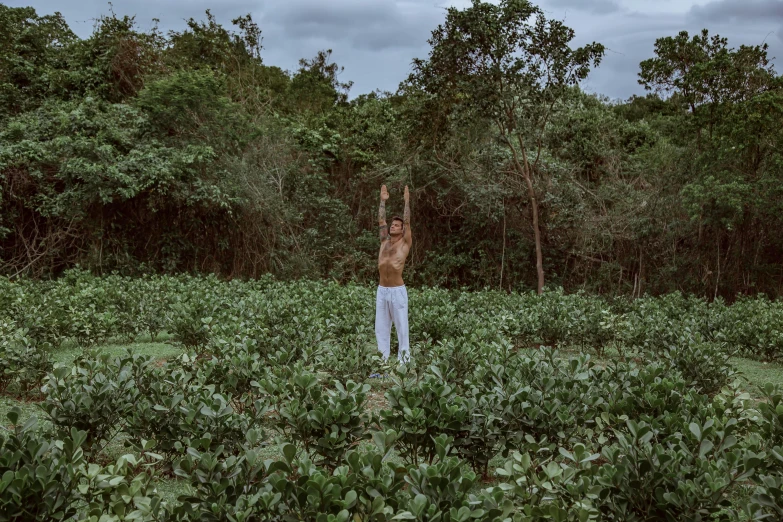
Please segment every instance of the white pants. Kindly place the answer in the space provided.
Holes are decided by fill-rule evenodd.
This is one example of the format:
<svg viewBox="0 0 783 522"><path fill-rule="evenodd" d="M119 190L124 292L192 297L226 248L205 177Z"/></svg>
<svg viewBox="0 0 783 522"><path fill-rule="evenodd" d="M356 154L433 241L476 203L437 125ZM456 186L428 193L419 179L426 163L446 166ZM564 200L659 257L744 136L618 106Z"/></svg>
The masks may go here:
<svg viewBox="0 0 783 522"><path fill-rule="evenodd" d="M378 287L376 301L376 314L375 329L378 348L384 359L388 360L390 353L391 331L392 324L394 324L397 334L399 349L398 359L402 362L407 362L410 357L408 322L408 297L405 285L396 287Z"/></svg>

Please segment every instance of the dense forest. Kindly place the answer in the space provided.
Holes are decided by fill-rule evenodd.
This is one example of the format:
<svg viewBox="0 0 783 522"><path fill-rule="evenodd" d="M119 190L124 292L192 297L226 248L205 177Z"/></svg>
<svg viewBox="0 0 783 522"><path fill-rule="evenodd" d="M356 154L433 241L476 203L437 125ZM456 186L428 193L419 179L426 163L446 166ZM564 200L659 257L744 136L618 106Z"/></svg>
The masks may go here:
<svg viewBox="0 0 783 522"><path fill-rule="evenodd" d="M328 49L301 60L295 72L265 64L262 30L247 14L223 28L209 12L180 31L140 31L132 18L107 15L98 20L89 39L77 38L60 14L41 16L31 8L0 7L0 273L13 277L51 277L77 265L99 273L214 273L226 278L251 278L270 273L279 278L329 278L339 281L376 280L378 196L381 184L389 185L391 213L401 213L403 186L410 186L415 244L405 272L408 284L522 290L550 287L628 295L677 291L730 298L742 293L783 294L783 85L764 46L736 46L709 31L660 37L649 59L639 64L638 79L650 94L619 102L583 92L578 84L600 65L605 48L599 43L573 48L574 31L523 0L505 0L495 5L476 0L465 10L449 9L442 25L432 30L429 55L415 60L396 93L376 92L349 96L350 84Z"/></svg>

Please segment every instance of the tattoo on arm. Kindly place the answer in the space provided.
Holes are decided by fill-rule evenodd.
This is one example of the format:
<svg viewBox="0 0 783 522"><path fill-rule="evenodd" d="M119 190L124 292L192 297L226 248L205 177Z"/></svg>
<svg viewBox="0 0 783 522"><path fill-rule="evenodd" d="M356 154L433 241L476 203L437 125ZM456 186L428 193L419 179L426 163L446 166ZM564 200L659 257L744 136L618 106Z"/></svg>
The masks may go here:
<svg viewBox="0 0 783 522"><path fill-rule="evenodd" d="M407 230L410 224L410 213L409 200L406 199L405 202L403 220L404 218L404 224Z"/></svg>
<svg viewBox="0 0 783 522"><path fill-rule="evenodd" d="M386 239L387 233L386 215L385 206L385 201L381 200L379 208L378 220L379 222L379 230L380 240L383 241Z"/></svg>

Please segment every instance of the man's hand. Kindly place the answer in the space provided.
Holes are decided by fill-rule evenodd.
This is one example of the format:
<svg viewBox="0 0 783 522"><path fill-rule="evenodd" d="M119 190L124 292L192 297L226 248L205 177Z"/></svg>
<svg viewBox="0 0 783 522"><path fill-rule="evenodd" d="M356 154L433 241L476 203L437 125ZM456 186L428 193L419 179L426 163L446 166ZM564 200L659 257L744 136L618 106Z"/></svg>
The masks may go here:
<svg viewBox="0 0 783 522"><path fill-rule="evenodd" d="M404 201L407 202L409 201L409 190L407 184L404 189Z"/></svg>
<svg viewBox="0 0 783 522"><path fill-rule="evenodd" d="M382 185L381 190L381 201L385 201L389 199L389 193L388 193L386 185ZM406 195L407 193L407 186L406 188Z"/></svg>

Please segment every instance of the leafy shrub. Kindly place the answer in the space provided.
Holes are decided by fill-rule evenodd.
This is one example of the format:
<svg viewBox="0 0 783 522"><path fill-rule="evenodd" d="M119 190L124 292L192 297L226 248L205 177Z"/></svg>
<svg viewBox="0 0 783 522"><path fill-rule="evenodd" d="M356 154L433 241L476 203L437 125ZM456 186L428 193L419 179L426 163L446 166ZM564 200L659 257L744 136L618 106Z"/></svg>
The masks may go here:
<svg viewBox="0 0 783 522"><path fill-rule="evenodd" d="M434 439L436 457L432 464L422 463L416 468L410 469L404 481L409 485L406 511L397 516L404 519L408 513L415 520L467 520L479 518L486 515L481 508L476 509L474 499L470 498L469 494L477 480L475 473L466 468L463 462L456 458L447 456L451 453L451 439L443 434Z"/></svg>
<svg viewBox="0 0 783 522"><path fill-rule="evenodd" d="M0 512L9 520L64 520L77 514L78 486L81 478L77 467L84 462L81 447L87 437L86 433L75 430L59 444L50 437L46 437L36 432L34 417L23 426L15 426L11 433L0 433L0 503ZM11 411L7 417L14 426L18 423L19 411Z"/></svg>
<svg viewBox="0 0 783 522"><path fill-rule="evenodd" d="M7 415L14 428L0 432L0 515L3 519L23 521L46 520L68 520L78 515L89 520L137 520L153 520L161 511L160 498L148 494L151 476L144 472L134 476L130 475L140 463L133 455L121 457L115 464L105 467L87 463L81 446L88 440L85 432L72 429L67 437L56 439L36 429L35 416L22 426L17 425L20 412L16 408Z"/></svg>
<svg viewBox="0 0 783 522"><path fill-rule="evenodd" d="M628 422L628 433L617 433L618 443L604 449L602 456L607 462L596 470L595 483L602 487L600 510L606 515L627 519L635 517L644 520L677 520L718 517L729 521L730 513L726 510L731 506L726 494L737 484L751 477L760 462L758 458L744 454L737 446L738 439L733 435L736 420L729 419L721 424L710 418L704 423L690 422L686 429L670 436L660 443L654 442L655 432L645 423Z"/></svg>
<svg viewBox="0 0 783 522"><path fill-rule="evenodd" d="M723 324L719 331L721 339L744 355L769 361L780 359L783 355L783 330L780 325L783 324L783 300L771 301L762 295L753 298L741 297L723 312Z"/></svg>
<svg viewBox="0 0 783 522"><path fill-rule="evenodd" d="M269 473L274 471L277 465L264 461L256 446L259 441L259 433L251 429L247 434L244 451L237 455L225 452L223 447L218 445L211 451L191 448L175 464L174 471L177 476L189 480L195 494L179 498L182 503L171 510L172 520L243 520L247 522L267 520L270 514L277 513L281 495L273 491L265 491L266 479Z"/></svg>
<svg viewBox="0 0 783 522"><path fill-rule="evenodd" d="M379 372L384 364L373 337L372 341L367 335L354 335L335 342L327 342L322 345L317 358L316 368L329 373L333 379L339 382L346 382L350 380L356 382L364 382L372 373Z"/></svg>
<svg viewBox="0 0 783 522"><path fill-rule="evenodd" d="M758 449L769 453L775 457L767 460L767 471L783 471L783 415L783 388L767 383L761 389L762 399L758 402L756 409L759 415L755 419L758 424L756 435L758 439Z"/></svg>
<svg viewBox="0 0 783 522"><path fill-rule="evenodd" d="M40 387L45 376L52 369L52 365L49 354L50 349L48 345L35 344L27 335L27 330L18 329L1 333L0 342L0 393L14 392L23 397L34 397L40 393Z"/></svg>
<svg viewBox="0 0 783 522"><path fill-rule="evenodd" d="M221 446L227 454L234 454L239 451L252 422L249 418L234 411L230 404L230 398L215 391L215 386L191 381L191 373L180 371L166 375L162 371L159 379L152 381L144 394L140 394L127 420L126 430L131 437L130 445L138 445L141 441L152 440L156 441L156 450L168 457L169 461L185 452L189 446L211 451Z"/></svg>
<svg viewBox="0 0 783 522"><path fill-rule="evenodd" d="M553 520L557 521L574 520L584 521L598 519L600 514L594 503L596 499L596 489L593 484L594 469L591 463L601 456L591 452L582 444L578 443L569 451L547 442L536 443L531 439L526 444L523 451L514 451L497 472L502 482L497 486L490 489L490 494L495 502L504 497L512 502L520 520L529 521ZM556 457L562 457L557 462Z"/></svg>
<svg viewBox="0 0 783 522"><path fill-rule="evenodd" d="M78 500L83 518L129 517L177 520L225 519L390 520L670 520L729 519L742 506L751 519L778 519L783 462L782 393L771 386L757 405L738 390L728 356L736 350L770 359L777 351L779 302L757 298L729 305L677 295L622 301L554 291L543 295L411 289L418 319L412 324L413 362L391 370L392 380L378 383L386 391L387 407L375 418L368 413L366 376L380 366L372 335L372 290L363 286L271 280L221 282L211 277L159 276L138 279L71 273L56 281L0 282L0 339L0 386L10 393L35 391L46 369L44 407L53 423L53 434L35 437L66 439L81 431ZM49 367L46 343L71 340L87 345L118 336L125 338L168 331L189 353L159 366L150 358L129 354L112 358L80 357L72 369ZM192 490L176 503L164 504L147 495L148 477L130 478L144 463L130 459L105 468L86 462L122 429L130 436L127 443L191 481ZM571 356L535 346L543 342L603 352L609 345L620 348L624 356L596 363L587 355ZM260 457L267 427L272 427L284 454L267 462ZM480 492L478 476L490 477L490 462L507 455L496 486ZM759 336L734 322L759 324ZM739 495L754 485L757 489L751 499Z"/></svg>
<svg viewBox="0 0 783 522"><path fill-rule="evenodd" d="M433 373L444 382L448 383L458 389L463 389L479 367L481 367L489 352L497 347L493 344L484 343L473 339L461 339L457 341L442 341L428 348L430 352L426 370Z"/></svg>
<svg viewBox="0 0 783 522"><path fill-rule="evenodd" d="M774 475L763 475L759 477L757 485L749 503L745 507L745 515L748 520L780 520L783 515L783 475L776 474ZM783 458L777 457L779 461L783 462Z"/></svg>
<svg viewBox="0 0 783 522"><path fill-rule="evenodd" d="M211 327L216 323L215 318L208 314L206 301L197 304L189 303L177 303L170 308L169 327L176 340L189 350L194 350L200 353L205 349L210 338L211 332Z"/></svg>
<svg viewBox="0 0 783 522"><path fill-rule="evenodd" d="M469 493L476 484L476 475L457 459L449 456L449 438L439 436L436 462L408 470L383 459L394 444L396 433L375 433L375 447L347 452L344 460L332 472L315 466L306 455L300 455L292 444L282 447L283 459L276 461L262 461L257 451L250 448L256 441L249 441L248 448L237 457L191 450L176 465L176 475L190 480L196 494L182 498L182 504L173 510L178 519L201 520L275 520L388 520L392 519L425 520L451 520L486 519L483 509L474 507L482 502Z"/></svg>
<svg viewBox="0 0 783 522"><path fill-rule="evenodd" d="M702 393L709 395L713 395L730 382L736 375L736 371L730 361L730 356L727 352L725 346L712 342L706 342L696 335L691 336L686 335L681 337L676 345L671 346L664 352L664 356L672 368L676 369L687 381L691 383Z"/></svg>
<svg viewBox="0 0 783 522"><path fill-rule="evenodd" d="M679 411L692 396L690 383L686 382L678 371L673 371L668 364L653 362L641 366L634 363L611 365L595 375L595 380L600 381L600 387L606 403L606 410L609 420L624 417L648 421L664 415L668 412ZM603 416L602 421L608 418Z"/></svg>
<svg viewBox="0 0 783 522"><path fill-rule="evenodd" d="M524 435L528 434L537 439L544 437L555 440L583 439L589 432L598 435L595 429L606 406L605 395L601 389L600 379L595 378L600 371L587 356L573 357L567 360L560 360L555 350L547 350L528 356L522 356L511 366L507 367L497 381L501 384L498 388L500 414L508 434L506 444L509 449L519 449L524 442Z"/></svg>
<svg viewBox="0 0 783 522"><path fill-rule="evenodd" d="M421 461L432 462L437 455L435 441L436 437L442 434L458 434L468 422L471 412L462 407L462 401L458 399L454 388L433 374L425 374L422 379L404 379L387 391L385 395L388 402L388 408L380 412L379 423L383 431L394 430L398 435L398 453L407 462L416 465Z"/></svg>
<svg viewBox="0 0 783 522"><path fill-rule="evenodd" d="M272 376L258 385L266 395L267 402L272 412L272 421L287 441L297 444L308 454L312 452L319 456L318 463L332 470L344 457L346 452L362 440L369 438L370 413L366 409L367 394L370 385L348 381L344 385L338 381L333 381L333 388L324 390L316 375L300 369L294 369L285 377Z"/></svg>
<svg viewBox="0 0 783 522"><path fill-rule="evenodd" d="M254 383L263 380L268 373L268 362L262 359L258 353L253 353L240 348L234 351L229 351L220 357L198 359L196 370L198 382L212 386L228 399L233 409L241 414L249 408L253 410L257 397L257 388Z"/></svg>
<svg viewBox="0 0 783 522"><path fill-rule="evenodd" d="M80 357L75 360L72 367L58 366L48 376L42 390L46 397L42 406L58 433L67 435L73 428L82 431L87 435L83 443L88 452L98 452L116 436L124 427L140 396L133 370L134 358L130 356L123 358L111 358L105 354L98 358Z"/></svg>

